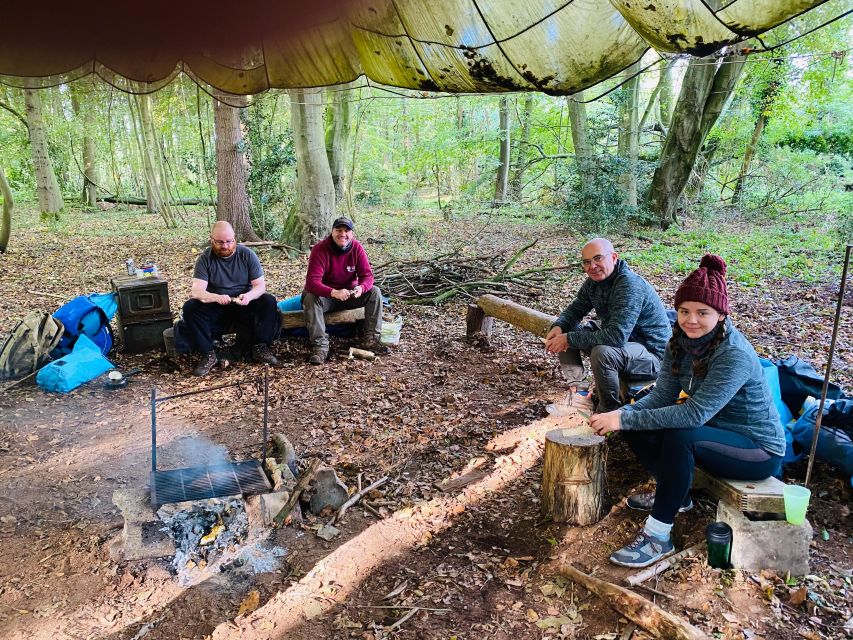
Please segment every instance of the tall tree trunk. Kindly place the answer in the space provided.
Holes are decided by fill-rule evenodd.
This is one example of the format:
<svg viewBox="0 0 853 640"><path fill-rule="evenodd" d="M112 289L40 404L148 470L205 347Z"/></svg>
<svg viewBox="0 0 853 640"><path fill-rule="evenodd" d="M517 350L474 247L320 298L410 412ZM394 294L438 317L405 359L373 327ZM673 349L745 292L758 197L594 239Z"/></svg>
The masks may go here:
<svg viewBox="0 0 853 640"><path fill-rule="evenodd" d="M97 184L98 180L97 173L94 135L95 123L95 110L91 99L88 99L93 92L94 84L91 79L77 81L71 85L71 105L76 118L83 118L82 169L83 175L82 201L85 206L92 208L96 207L97 195ZM81 91L84 86L88 91L89 96Z"/></svg>
<svg viewBox="0 0 853 640"><path fill-rule="evenodd" d="M330 100L330 105L326 110L326 126L325 139L326 151L334 185L337 210L351 211L352 207L347 191L346 169L351 130L351 115L350 104L352 83L327 89L327 95Z"/></svg>
<svg viewBox="0 0 853 640"><path fill-rule="evenodd" d="M284 242L305 250L328 233L336 212L334 183L324 144L322 89L290 89L289 93L291 104L291 121L297 165L297 202L285 222L283 237Z"/></svg>
<svg viewBox="0 0 853 640"><path fill-rule="evenodd" d="M150 94L136 94L134 98L138 114L138 127L135 119L133 119L143 165L147 205L149 212L161 215L167 228L175 228L177 224L171 207L163 192L162 179L162 172L159 161L159 146L154 137L154 130L151 114L151 99Z"/></svg>
<svg viewBox="0 0 853 640"><path fill-rule="evenodd" d="M767 119L764 111L759 114L753 133L745 151L742 164L732 195L732 202L739 203L742 196L744 182L748 174L751 163L754 156Z"/></svg>
<svg viewBox="0 0 853 640"><path fill-rule="evenodd" d="M673 100L673 71L675 63L675 59L673 58L664 63L660 71L659 85L659 119L662 126L666 129L670 127L672 118Z"/></svg>
<svg viewBox="0 0 853 640"><path fill-rule="evenodd" d="M618 135L617 154L625 162L625 168L619 179L619 183L622 190L625 204L630 207L637 208L637 174L636 169L639 146L638 113L639 75L640 65L639 61L625 70L625 75L628 79L622 87L620 94L619 109L620 123Z"/></svg>
<svg viewBox="0 0 853 640"><path fill-rule="evenodd" d="M216 219L228 221L234 229L238 241L257 241L261 239L254 231L251 224L249 199L247 191L245 158L242 151L243 141L239 109L247 104L245 97L221 93L216 93L213 98L215 135L217 200Z"/></svg>
<svg viewBox="0 0 853 640"><path fill-rule="evenodd" d="M11 190L2 167L0 167L0 194L3 198L2 218L0 216L0 253L5 253L10 239L12 214L14 203Z"/></svg>
<svg viewBox="0 0 853 640"><path fill-rule="evenodd" d="M499 106L500 133L499 164L496 175L495 192L493 206L499 206L508 203L508 183L510 160L511 138L510 132L511 126L511 121L509 115L509 100L507 96L501 96Z"/></svg>
<svg viewBox="0 0 853 640"><path fill-rule="evenodd" d="M525 96L522 114L521 131L520 135L514 146L515 151L514 168L510 182L510 192L514 200L520 200L523 183L523 179L526 168L527 147L530 139L530 122L532 113L533 101L533 93L526 93Z"/></svg>
<svg viewBox="0 0 853 640"><path fill-rule="evenodd" d="M58 220L64 203L48 149L47 138L44 121L39 90L24 89L25 107L33 162L36 174L36 182L39 206L42 217Z"/></svg>
<svg viewBox="0 0 853 640"><path fill-rule="evenodd" d="M588 122L583 91L579 91L566 99L569 112L571 133L579 177L585 183L590 180L593 167L593 151L588 132Z"/></svg>
<svg viewBox="0 0 853 640"><path fill-rule="evenodd" d="M721 114L742 72L745 57L737 52L724 56L718 63L716 57L695 58L691 60L684 78L681 91L675 108L671 127L661 152L660 162L655 172L649 192L648 201L650 209L658 215L661 227L665 229L677 221L677 209L678 201L689 179L698 153L705 138Z"/></svg>

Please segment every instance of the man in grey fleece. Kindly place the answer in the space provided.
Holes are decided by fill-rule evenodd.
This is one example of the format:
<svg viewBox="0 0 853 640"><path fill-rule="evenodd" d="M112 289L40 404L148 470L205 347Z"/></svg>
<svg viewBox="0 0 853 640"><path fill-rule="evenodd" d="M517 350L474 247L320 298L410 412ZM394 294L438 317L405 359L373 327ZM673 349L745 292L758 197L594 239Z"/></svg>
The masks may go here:
<svg viewBox="0 0 853 640"><path fill-rule="evenodd" d="M545 338L547 352L559 354L563 372L570 386L586 388L585 375L580 352L588 353L599 402L597 412L611 411L622 405L619 396L619 377L638 380L656 379L660 368L660 362L671 333L671 326L659 295L649 283L630 269L618 256L609 240L598 237L585 244L581 252L582 265L587 277L574 299L561 314ZM597 322L582 323L583 318L592 310L596 311Z"/></svg>

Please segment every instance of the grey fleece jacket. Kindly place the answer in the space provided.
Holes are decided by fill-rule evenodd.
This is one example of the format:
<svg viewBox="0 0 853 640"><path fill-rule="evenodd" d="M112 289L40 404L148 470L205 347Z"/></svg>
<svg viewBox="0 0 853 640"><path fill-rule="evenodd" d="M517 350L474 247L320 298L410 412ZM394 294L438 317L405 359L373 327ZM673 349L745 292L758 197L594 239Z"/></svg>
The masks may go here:
<svg viewBox="0 0 853 640"><path fill-rule="evenodd" d="M628 342L638 342L658 358L662 357L671 333L671 326L659 295L649 283L630 269L624 260L619 259L612 274L605 281L597 282L588 278L581 286L575 298L557 319L553 326L559 326L567 336L571 347L586 350L598 345L622 347ZM579 323L594 308L602 329L591 331L580 331Z"/></svg>
<svg viewBox="0 0 853 640"><path fill-rule="evenodd" d="M781 456L785 453L785 439L782 425L756 353L751 345L727 318L725 322L726 335L710 357L706 377L700 378L692 375L693 355L682 353L678 378L671 373L672 353L667 347L656 386L651 393L636 403L622 408L621 429L634 431L679 428L694 428L704 425L721 428L744 435L770 454ZM675 404L682 389L690 397L682 404Z"/></svg>

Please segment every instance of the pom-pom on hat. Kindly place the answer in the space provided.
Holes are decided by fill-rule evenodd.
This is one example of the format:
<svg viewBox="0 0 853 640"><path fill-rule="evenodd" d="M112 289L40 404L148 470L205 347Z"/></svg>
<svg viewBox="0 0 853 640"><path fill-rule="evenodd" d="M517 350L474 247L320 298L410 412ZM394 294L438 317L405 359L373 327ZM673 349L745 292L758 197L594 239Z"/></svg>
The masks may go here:
<svg viewBox="0 0 853 640"><path fill-rule="evenodd" d="M726 280L726 262L720 257L713 254L706 254L702 259L698 268L691 273L678 288L675 295L675 307L677 308L684 302L699 302L707 304L723 314L730 314Z"/></svg>

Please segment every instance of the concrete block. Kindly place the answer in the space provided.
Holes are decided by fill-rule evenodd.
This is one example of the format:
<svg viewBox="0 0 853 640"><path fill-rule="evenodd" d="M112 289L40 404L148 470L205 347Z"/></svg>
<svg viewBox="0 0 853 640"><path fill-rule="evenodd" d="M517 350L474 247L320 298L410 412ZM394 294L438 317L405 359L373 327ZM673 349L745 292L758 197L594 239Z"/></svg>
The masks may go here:
<svg viewBox="0 0 853 640"><path fill-rule="evenodd" d="M263 525L268 527L273 525L273 519L286 504L290 496L290 492L286 491L279 491L259 495L259 508Z"/></svg>
<svg viewBox="0 0 853 640"><path fill-rule="evenodd" d="M752 521L747 518L739 508L720 500L717 510L717 520L727 523L733 530L731 558L732 567L749 571L774 570L781 574L789 573L793 576L802 576L809 573L809 546L812 539L813 531L808 519L801 525L792 525L783 520Z"/></svg>
<svg viewBox="0 0 853 640"><path fill-rule="evenodd" d="M137 560L174 555L175 551L174 542L167 532L162 530L165 526L157 517L150 504L149 493L143 489L120 489L113 492L113 503L121 510L124 521L124 529L109 545L109 551L111 558L117 561L124 560Z"/></svg>
<svg viewBox="0 0 853 640"><path fill-rule="evenodd" d="M348 490L345 484L339 480L333 468L329 467L321 467L317 472L313 480L313 493L310 504L310 509L313 514L318 515L326 506L330 506L336 512L349 498Z"/></svg>

